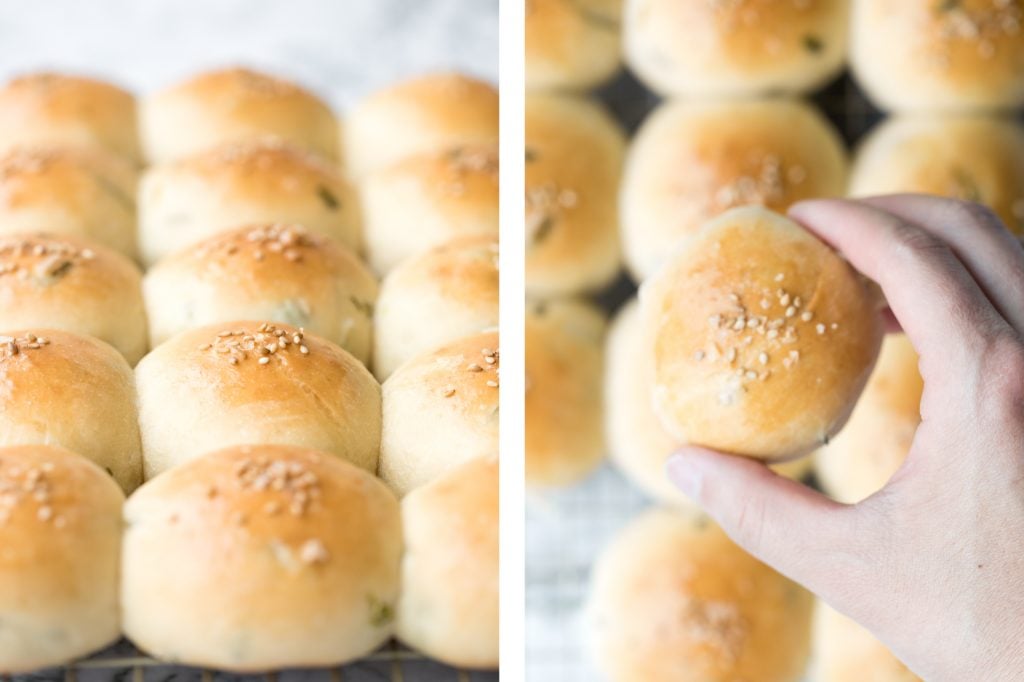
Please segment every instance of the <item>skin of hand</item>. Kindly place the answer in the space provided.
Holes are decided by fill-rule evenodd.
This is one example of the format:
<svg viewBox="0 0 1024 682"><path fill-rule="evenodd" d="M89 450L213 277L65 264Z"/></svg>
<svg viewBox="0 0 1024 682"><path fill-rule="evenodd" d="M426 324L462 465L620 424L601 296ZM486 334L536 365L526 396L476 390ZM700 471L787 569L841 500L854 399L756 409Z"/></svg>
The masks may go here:
<svg viewBox="0 0 1024 682"><path fill-rule="evenodd" d="M920 424L906 461L884 488L856 505L841 505L807 487L778 476L755 460L689 446L671 457L666 467L671 480L709 512L738 544L869 629L914 672L928 681L1024 680L1024 249L991 212L977 204L920 195L896 195L859 200L814 200L791 207L790 216L833 247L884 290L891 314L917 350L924 384Z"/></svg>

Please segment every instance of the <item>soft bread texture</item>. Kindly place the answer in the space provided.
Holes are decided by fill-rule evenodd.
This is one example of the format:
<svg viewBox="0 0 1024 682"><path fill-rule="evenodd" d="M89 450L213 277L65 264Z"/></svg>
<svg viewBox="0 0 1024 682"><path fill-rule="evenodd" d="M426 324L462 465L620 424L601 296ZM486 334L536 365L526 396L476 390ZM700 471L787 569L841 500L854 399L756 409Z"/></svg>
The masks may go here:
<svg viewBox="0 0 1024 682"><path fill-rule="evenodd" d="M498 668L499 659L499 537L498 461L495 456L473 460L407 496L402 503L406 549L403 563L401 596L397 610L396 635L401 641L431 657L461 668Z"/></svg>
<svg viewBox="0 0 1024 682"><path fill-rule="evenodd" d="M115 641L119 637L118 588L123 493L104 471L74 452L52 446L0 447L0 611L5 615L0 634L0 669L7 673L29 672L70 662Z"/></svg>
<svg viewBox="0 0 1024 682"><path fill-rule="evenodd" d="M723 2L704 0L626 0L623 31L625 57L628 64L647 85L660 94L709 97L761 95L771 93L802 93L818 88L839 72L846 56L848 21L848 0L733 0Z"/></svg>
<svg viewBox="0 0 1024 682"><path fill-rule="evenodd" d="M321 338L286 324L255 321L237 321L182 332L155 349L135 368L146 480L166 470L211 451L244 444L279 444L323 450L370 472L376 471L380 443L381 421L380 386L365 367L349 353Z"/></svg>
<svg viewBox="0 0 1024 682"><path fill-rule="evenodd" d="M302 327L344 348L363 363L368 364L372 346L372 315L377 295L377 281L356 255L336 242L297 225L262 224L223 233L163 259L146 273L143 288L149 313L150 337L154 346L187 329L240 319L260 319Z"/></svg>
<svg viewBox="0 0 1024 682"><path fill-rule="evenodd" d="M137 266L122 255L103 246L68 236L24 235L0 235L0 329L54 328L99 338L117 349L134 366L148 349L146 316L141 290L141 274Z"/></svg>
<svg viewBox="0 0 1024 682"><path fill-rule="evenodd" d="M875 103L887 110L986 110L1020 107L1024 102L1024 9L1017 0L960 0L956 2L935 2L931 0L853 0L850 59L853 72L860 84Z"/></svg>
<svg viewBox="0 0 1024 682"><path fill-rule="evenodd" d="M138 646L160 659L183 664L246 672L284 667L336 665L366 655L390 637L399 584L402 545L400 507L392 494L373 476L326 453L290 446L241 446L218 451L189 462L144 485L126 504L121 601L125 634Z"/></svg>
<svg viewBox="0 0 1024 682"><path fill-rule="evenodd" d="M151 168L142 177L139 194L139 245L143 261L148 264L218 233L250 224L269 222L297 223L312 231L334 239L358 252L362 243L357 193L334 167L313 155L279 142L265 139L228 144L175 162Z"/></svg>
<svg viewBox="0 0 1024 682"><path fill-rule="evenodd" d="M794 222L760 207L735 208L714 219L681 246L668 264L640 288L643 323L653 370L653 406L666 431L680 441L770 461L796 458L827 442L842 426L866 382L878 352L883 332L876 301L866 281L832 250Z"/></svg>
<svg viewBox="0 0 1024 682"><path fill-rule="evenodd" d="M382 387L383 423L379 475L400 497L470 459L498 454L500 350L497 331L464 337L407 362L385 382Z"/></svg>
<svg viewBox="0 0 1024 682"><path fill-rule="evenodd" d="M625 164L621 197L622 239L626 263L635 280L640 281L654 273L672 252L676 242L698 230L707 220L731 208L744 205L761 205L780 212L802 199L845 195L848 165L841 140L830 124L813 107L796 100L768 100L758 101L709 103L671 102L660 107L645 121L632 145Z"/></svg>
<svg viewBox="0 0 1024 682"><path fill-rule="evenodd" d="M624 134L615 121L599 106L582 98L566 95L530 94L526 104L526 289L529 297L551 297L597 289L609 283L618 271L621 257L618 235L618 191L625 148Z"/></svg>
<svg viewBox="0 0 1024 682"><path fill-rule="evenodd" d="M600 464L604 455L602 382L605 321L601 313L592 305L571 299L536 303L527 307L525 332L526 359L525 435L526 483L533 487L565 486L584 478Z"/></svg>
<svg viewBox="0 0 1024 682"><path fill-rule="evenodd" d="M469 236L486 236L497 240L499 229L498 155L496 146L459 146L412 156L368 175L360 184L366 248L368 260L376 272L384 275L404 260L453 239Z"/></svg>
<svg viewBox="0 0 1024 682"><path fill-rule="evenodd" d="M267 137L279 139L331 161L337 160L338 143L336 119L328 105L312 93L293 83L246 68L227 68L202 73L144 99L140 108L140 128L146 156L150 163L161 163L188 156L228 143Z"/></svg>
<svg viewBox="0 0 1024 682"><path fill-rule="evenodd" d="M374 368L377 378L384 380L406 361L460 337L498 326L499 318L499 288L498 245L489 236L452 241L404 262L387 276L382 283L374 323Z"/></svg>
<svg viewBox="0 0 1024 682"><path fill-rule="evenodd" d="M569 89L580 90L596 86L611 77L619 68L622 0L526 0L525 31L526 87L533 90Z"/></svg>
<svg viewBox="0 0 1024 682"><path fill-rule="evenodd" d="M755 680L759 682L795 682L801 678L809 653L813 598L807 591L739 549L708 517L693 511L651 509L630 522L604 550L595 565L586 608L587 645L599 669L610 682L704 682L708 680Z"/></svg>
<svg viewBox="0 0 1024 682"><path fill-rule="evenodd" d="M106 150L137 163L141 158L136 119L136 104L133 95L111 84L90 78L43 72L17 77L0 87L0 150L5 152L15 147L43 146L50 147L82 147Z"/></svg>
<svg viewBox="0 0 1024 682"><path fill-rule="evenodd" d="M498 145L498 93L491 84L463 75L452 73L435 73L417 77L374 92L359 102L348 114L344 128L345 168L353 178L361 179L374 170L382 169L411 156L469 145Z"/></svg>
<svg viewBox="0 0 1024 682"><path fill-rule="evenodd" d="M816 608L814 622L814 650L811 679L817 682L921 682L921 679L908 670L893 654L866 629L819 601Z"/></svg>

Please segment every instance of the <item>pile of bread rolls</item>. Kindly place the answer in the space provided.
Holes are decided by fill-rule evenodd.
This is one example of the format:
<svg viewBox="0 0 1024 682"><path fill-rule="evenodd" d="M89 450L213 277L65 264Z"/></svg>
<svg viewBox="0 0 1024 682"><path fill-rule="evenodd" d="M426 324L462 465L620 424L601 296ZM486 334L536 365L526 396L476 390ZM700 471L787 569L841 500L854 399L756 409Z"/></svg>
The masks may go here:
<svg viewBox="0 0 1024 682"><path fill-rule="evenodd" d="M490 84L457 74L424 75L368 95L341 124L326 102L294 83L244 68L206 72L142 99L103 81L51 73L22 76L0 87L0 419L0 673L65 664L124 636L163 662L240 671L341 664L367 655L392 636L424 654L456 666L494 669L498 664L498 282L497 93Z"/></svg>

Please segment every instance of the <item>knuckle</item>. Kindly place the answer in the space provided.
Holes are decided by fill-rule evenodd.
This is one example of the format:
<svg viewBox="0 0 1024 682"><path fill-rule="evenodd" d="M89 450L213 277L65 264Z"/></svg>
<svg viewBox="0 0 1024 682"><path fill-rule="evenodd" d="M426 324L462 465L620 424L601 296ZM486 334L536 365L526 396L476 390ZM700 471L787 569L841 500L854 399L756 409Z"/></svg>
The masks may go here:
<svg viewBox="0 0 1024 682"><path fill-rule="evenodd" d="M892 234L892 245L891 252L894 258L905 263L920 263L937 255L943 258L948 258L952 253L946 244L939 238L906 222L900 221L894 227Z"/></svg>
<svg viewBox="0 0 1024 682"><path fill-rule="evenodd" d="M1024 423L1024 345L1016 334L1007 332L998 336L987 343L983 353L981 372L983 395L988 397L989 409L995 409L997 416Z"/></svg>
<svg viewBox="0 0 1024 682"><path fill-rule="evenodd" d="M994 227L1003 225L1001 220L993 210L986 206L977 202L961 200L951 200L951 218L954 223L962 223L974 226Z"/></svg>

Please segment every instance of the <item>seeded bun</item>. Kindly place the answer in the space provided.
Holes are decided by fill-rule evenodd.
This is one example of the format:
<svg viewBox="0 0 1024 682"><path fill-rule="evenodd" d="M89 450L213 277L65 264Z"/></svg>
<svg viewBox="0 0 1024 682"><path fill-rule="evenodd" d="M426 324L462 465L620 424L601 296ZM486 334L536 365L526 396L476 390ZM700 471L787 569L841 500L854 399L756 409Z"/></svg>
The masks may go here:
<svg viewBox="0 0 1024 682"><path fill-rule="evenodd" d="M0 669L7 673L34 672L40 668L62 665L110 644L119 637L118 582L121 535L121 512L124 496L119 488L103 470L73 452L51 445L0 447L0 573L0 610L4 615L4 627L0 629Z"/></svg>
<svg viewBox="0 0 1024 682"><path fill-rule="evenodd" d="M137 163L141 158L136 121L136 104L133 95L111 84L89 78L44 72L17 77L0 87L0 150L5 152L15 147L41 146L78 147L106 150Z"/></svg>
<svg viewBox="0 0 1024 682"><path fill-rule="evenodd" d="M361 194L365 225L365 237L368 260L377 273L385 274L405 259L456 238L468 236L486 236L497 240L499 219L498 160L496 146L463 146L412 156L368 175L362 183Z"/></svg>
<svg viewBox="0 0 1024 682"><path fill-rule="evenodd" d="M813 680L821 682L921 682L921 679L908 670L893 654L866 629L819 601L816 609L814 623L814 635Z"/></svg>
<svg viewBox="0 0 1024 682"><path fill-rule="evenodd" d="M406 363L385 382L382 388L383 422L379 472L382 479L401 497L470 459L498 454L499 369L500 365L499 340L497 331L460 338L432 352L421 355Z"/></svg>
<svg viewBox="0 0 1024 682"><path fill-rule="evenodd" d="M854 0L853 5L850 60L853 71L860 84L875 103L886 110L986 110L1019 107L1024 103L1024 9L1016 2L983 2L979 0L937 3L932 0Z"/></svg>
<svg viewBox="0 0 1024 682"><path fill-rule="evenodd" d="M4 387L0 400L0 446L56 445L68 449L91 460L104 470L128 493L138 487L142 477L142 460L135 391L130 367L122 356L109 345L94 338L56 330L35 328L31 331L8 331L0 334L0 382Z"/></svg>
<svg viewBox="0 0 1024 682"><path fill-rule="evenodd" d="M842 426L866 382L878 352L883 331L875 299L865 281L835 252L791 220L760 207L742 207L725 212L683 243L665 267L641 286L642 334L646 335L653 372L653 406L663 426L677 440L770 461L796 458L827 442Z"/></svg>
<svg viewBox="0 0 1024 682"><path fill-rule="evenodd" d="M54 328L99 338L113 346L134 366L147 351L146 315L141 292L141 274L136 265L120 254L101 246L72 237L17 235L0 236L0 329Z"/></svg>
<svg viewBox="0 0 1024 682"><path fill-rule="evenodd" d="M373 476L326 453L294 447L265 445L227 448L190 461L143 486L126 504L121 596L125 635L152 656L182 664L245 672L284 667L336 665L366 655L390 637L399 584L402 546L400 508L392 494Z"/></svg>
<svg viewBox="0 0 1024 682"><path fill-rule="evenodd" d="M389 274L382 283L374 323L374 369L379 379L385 379L406 361L460 337L498 326L498 297L499 291L498 244L489 237L473 237L450 242L407 260Z"/></svg>
<svg viewBox="0 0 1024 682"><path fill-rule="evenodd" d="M599 465L604 455L602 377L605 321L601 313L593 306L572 298L529 304L526 316L525 340L526 358L525 435L526 483L534 488L569 485L585 477Z"/></svg>
<svg viewBox="0 0 1024 682"><path fill-rule="evenodd" d="M498 145L498 93L491 84L463 75L452 73L434 73L407 80L371 94L363 100L348 114L344 128L345 166L351 176L360 180L372 171L384 168L411 156L429 152L439 152L459 146Z"/></svg>
<svg viewBox="0 0 1024 682"><path fill-rule="evenodd" d="M265 140L231 144L165 165L151 168L143 175L139 196L139 239L142 258L148 264L218 233L250 224L276 222L300 224L313 232L323 234L357 251L361 248L360 219L356 193L333 167L314 156L285 145Z"/></svg>
<svg viewBox="0 0 1024 682"><path fill-rule="evenodd" d="M617 197L625 145L623 132L608 114L595 103L572 96L532 94L526 98L526 295L533 297L550 297L597 289L609 283L618 272L620 261Z"/></svg>
<svg viewBox="0 0 1024 682"><path fill-rule="evenodd" d="M376 471L381 431L380 387L366 368L348 352L323 339L286 324L249 321L209 326L182 332L155 349L136 367L145 474L147 480L170 468L214 450L245 444L279 444L323 450L370 472Z"/></svg>
<svg viewBox="0 0 1024 682"><path fill-rule="evenodd" d="M670 256L677 241L697 231L707 220L732 207L753 204L781 212L800 199L845 195L847 163L841 140L830 124L813 107L798 101L768 100L713 103L673 102L661 106L641 127L626 161L622 189L622 236L627 266L638 282L651 275Z"/></svg>
<svg viewBox="0 0 1024 682"><path fill-rule="evenodd" d="M338 149L337 126L333 113L326 103L310 92L293 83L245 68L227 68L202 73L146 98L140 109L140 127L146 156L150 163L162 163L189 156L229 143L267 137L281 140L335 162Z"/></svg>
<svg viewBox="0 0 1024 682"><path fill-rule="evenodd" d="M1024 130L1018 123L1005 119L967 115L918 115L892 116L872 131L858 151L853 168L850 193L855 197L904 192L933 194L982 203L993 209L1010 229L1024 237Z"/></svg>
<svg viewBox="0 0 1024 682"><path fill-rule="evenodd" d="M608 79L618 70L620 62L620 20L623 0L529 0L526 4L525 26L526 42L526 84L528 89L537 90L567 89L580 90L593 87Z"/></svg>
<svg viewBox="0 0 1024 682"><path fill-rule="evenodd" d="M187 329L244 318L280 322L304 328L344 348L366 365L371 353L372 314L377 295L377 281L356 256L340 244L296 225L271 224L251 226L219 234L162 260L146 273L143 286L149 313L150 335L154 346Z"/></svg>

